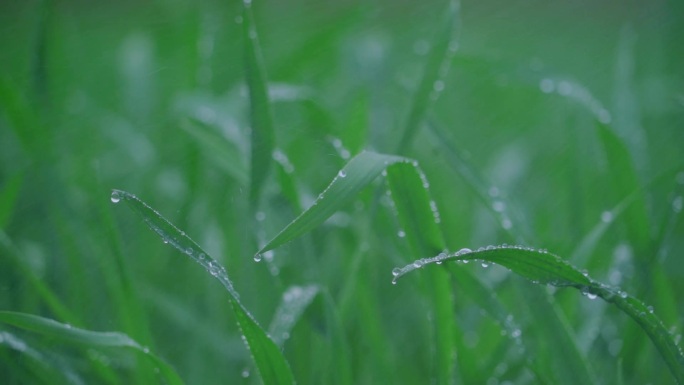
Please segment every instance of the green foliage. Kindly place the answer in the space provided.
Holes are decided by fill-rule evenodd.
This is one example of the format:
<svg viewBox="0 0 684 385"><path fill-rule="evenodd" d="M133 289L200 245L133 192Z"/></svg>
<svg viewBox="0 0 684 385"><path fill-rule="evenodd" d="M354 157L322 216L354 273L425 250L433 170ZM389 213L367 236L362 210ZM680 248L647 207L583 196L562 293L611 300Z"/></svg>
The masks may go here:
<svg viewBox="0 0 684 385"><path fill-rule="evenodd" d="M625 6L555 3L542 7L499 1L358 2L228 1L136 3L1 2L0 9L0 371L3 384L297 383L302 384L502 384L681 383L684 274L684 156L684 95L682 6L675 2ZM397 275L438 261L392 285L392 268ZM507 243L536 249L486 248ZM179 251L205 268L178 256Z"/></svg>

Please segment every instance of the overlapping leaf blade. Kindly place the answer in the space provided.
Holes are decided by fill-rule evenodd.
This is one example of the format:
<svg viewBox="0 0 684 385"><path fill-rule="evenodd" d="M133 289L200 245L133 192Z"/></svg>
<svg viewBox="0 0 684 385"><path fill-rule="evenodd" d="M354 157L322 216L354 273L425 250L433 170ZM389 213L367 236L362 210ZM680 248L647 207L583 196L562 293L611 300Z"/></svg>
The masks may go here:
<svg viewBox="0 0 684 385"><path fill-rule="evenodd" d="M265 384L291 384L295 383L290 367L277 345L258 324L241 302L224 267L209 255L194 241L148 205L132 194L119 190L113 190L113 201L123 201L134 211L141 215L146 224L166 242L201 265L226 288L229 294L230 303L241 331L262 379Z"/></svg>
<svg viewBox="0 0 684 385"><path fill-rule="evenodd" d="M170 385L182 385L183 381L178 375L172 367L160 358L150 353L148 349L142 346L125 334L117 332L98 332L77 328L67 324L63 324L51 319L41 317L29 314L9 311L0 311L0 322L19 328L33 332L46 337L64 340L86 347L113 347L130 348L139 352L147 356L158 368Z"/></svg>
<svg viewBox="0 0 684 385"><path fill-rule="evenodd" d="M243 1L243 14L242 19L245 55L245 71L247 86L249 91L251 134L251 165L250 202L254 208L258 204L263 184L267 177L271 167L272 158L271 156L274 149L274 128L268 89L267 79L256 28L251 7L251 1Z"/></svg>
<svg viewBox="0 0 684 385"><path fill-rule="evenodd" d="M359 191L369 184L385 169L390 165L400 162L410 162L407 158L370 152L362 152L351 160L337 175L311 206L290 223L277 235L258 251L258 255L284 244L310 231L321 224L344 205L352 200Z"/></svg>
<svg viewBox="0 0 684 385"><path fill-rule="evenodd" d="M395 280L409 272L432 263L451 261L463 261L478 260L501 265L522 276L536 283L549 284L560 287L573 287L590 297L600 297L609 302L614 304L638 323L651 339L679 383L684 383L684 354L660 319L641 301L618 289L610 287L592 279L559 257L546 251L517 246L499 246L484 248L476 251L464 250L449 255L443 254L436 257L421 260L420 263L408 265L396 271Z"/></svg>

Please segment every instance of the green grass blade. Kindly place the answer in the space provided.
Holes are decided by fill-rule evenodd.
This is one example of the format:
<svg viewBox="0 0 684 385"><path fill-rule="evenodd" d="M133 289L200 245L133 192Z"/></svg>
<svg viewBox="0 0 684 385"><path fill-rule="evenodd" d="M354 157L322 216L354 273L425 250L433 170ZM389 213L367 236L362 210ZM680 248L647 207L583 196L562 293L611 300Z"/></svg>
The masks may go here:
<svg viewBox="0 0 684 385"><path fill-rule="evenodd" d="M524 243L526 239L531 238L528 233L526 223L518 218L511 209L512 205L510 201L499 192L498 188L492 185L473 164L464 157L464 152L459 148L449 139L446 128L431 119L428 123L428 127L436 138L438 144L443 147L447 162L461 177L464 181L466 186L470 188L478 199L482 202L490 213L497 221L502 229L509 234L511 238L520 243Z"/></svg>
<svg viewBox="0 0 684 385"><path fill-rule="evenodd" d="M451 59L457 48L457 44L455 35L457 31L457 23L459 15L460 3L456 1L449 1L447 10L436 34L432 41L432 46L421 80L415 93L398 147L398 154L404 154L408 150L414 137L430 108L444 87L443 78L445 77L451 63Z"/></svg>
<svg viewBox="0 0 684 385"><path fill-rule="evenodd" d="M427 264L451 261L466 261L479 260L489 263L495 263L503 266L535 283L548 284L559 287L574 287L590 298L600 297L609 302L614 304L638 323L647 334L656 347L667 364L676 380L680 383L684 383L684 354L659 318L641 301L618 289L610 287L592 279L559 257L543 250L539 250L518 246L500 246L483 248L473 251L465 249L449 255L441 254L436 257L419 260L393 272L395 282L400 277Z"/></svg>
<svg viewBox="0 0 684 385"><path fill-rule="evenodd" d="M260 260L263 253L286 243L310 231L322 223L345 204L355 197L358 192L370 183L385 169L390 165L399 162L410 162L407 158L370 152L362 152L351 160L337 175L311 206L290 223L278 234L259 250L255 256L255 260Z"/></svg>
<svg viewBox="0 0 684 385"><path fill-rule="evenodd" d="M606 125L597 121L598 134L607 156L612 178L618 191L634 191L638 194L633 203L626 209L625 216L631 242L637 251L636 255L644 257L651 254L643 252L648 249L650 239L649 228L649 219L646 206L646 199L638 179L629 151L620 138Z"/></svg>
<svg viewBox="0 0 684 385"><path fill-rule="evenodd" d="M0 250L5 257L9 256L9 259L27 280L38 295L45 303L48 309L56 316L65 321L76 324L80 323L78 317L67 308L62 301L51 289L44 281L40 279L32 269L26 263L27 259L15 245L5 232L0 229Z"/></svg>
<svg viewBox="0 0 684 385"><path fill-rule="evenodd" d="M5 229L10 219L13 212L14 206L19 196L20 188L22 184L22 178L20 174L17 174L7 179L0 190L0 229Z"/></svg>
<svg viewBox="0 0 684 385"><path fill-rule="evenodd" d="M197 119L189 117L188 121L181 123L180 127L191 136L216 165L233 178L241 184L246 184L248 180L247 168L241 153L238 151L237 146L227 140L208 124Z"/></svg>
<svg viewBox="0 0 684 385"><path fill-rule="evenodd" d="M438 224L440 220L436 204L431 198L428 190L429 182L416 162L395 164L387 168L387 179L402 230L411 248L411 253L414 258L422 258L428 255L435 255L445 249L445 242L440 228ZM452 309L452 300L448 272L434 268L427 280L433 309L435 313L433 320L435 352L435 384L450 384L454 382L454 346L453 327L455 320Z"/></svg>
<svg viewBox="0 0 684 385"><path fill-rule="evenodd" d="M7 311L0 311L0 322L26 330L34 332L45 337L59 339L67 341L87 347L113 347L130 348L139 352L150 358L154 365L158 366L161 372L170 385L179 385L184 383L178 375L173 368L160 358L150 353L148 348L142 346L125 334L117 332L98 332L77 328L67 324L63 324L50 319L23 313Z"/></svg>
<svg viewBox="0 0 684 385"><path fill-rule="evenodd" d="M291 384L295 382L289 366L276 344L266 333L242 304L224 267L203 250L197 243L148 205L132 194L119 190L113 190L112 199L115 203L121 201L125 202L129 208L141 215L146 224L161 237L164 242L169 244L201 265L226 288L229 294L230 302L241 331L262 379L265 384Z"/></svg>
<svg viewBox="0 0 684 385"><path fill-rule="evenodd" d="M263 184L267 177L270 170L274 145L274 128L268 89L266 74L251 6L252 1L243 1L243 14L242 19L245 53L245 72L247 85L249 92L251 132L251 167L250 202L253 208L257 207Z"/></svg>
<svg viewBox="0 0 684 385"><path fill-rule="evenodd" d="M305 287L295 286L288 288L283 295L281 302L277 309L273 319L269 328L269 334L273 339L277 345L282 347L284 343L289 337L291 331L303 313L313 300L318 293L319 289L316 285L303 286Z"/></svg>

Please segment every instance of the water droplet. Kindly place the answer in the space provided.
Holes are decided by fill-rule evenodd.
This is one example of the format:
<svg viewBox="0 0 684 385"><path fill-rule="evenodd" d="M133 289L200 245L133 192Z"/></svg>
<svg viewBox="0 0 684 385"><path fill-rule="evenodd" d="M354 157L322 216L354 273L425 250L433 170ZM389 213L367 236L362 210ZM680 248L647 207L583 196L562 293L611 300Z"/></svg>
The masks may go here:
<svg viewBox="0 0 684 385"><path fill-rule="evenodd" d="M188 247L186 250L186 253L191 256L192 255L194 251L192 247Z"/></svg>
<svg viewBox="0 0 684 385"><path fill-rule="evenodd" d="M241 373L241 376L244 378L248 378L250 375L250 371L248 369L244 369Z"/></svg>
<svg viewBox="0 0 684 385"><path fill-rule="evenodd" d="M217 265L214 261L210 261L208 265L210 274L214 275L212 276L216 276L218 275L218 271L219 269Z"/></svg>
<svg viewBox="0 0 684 385"><path fill-rule="evenodd" d="M111 202L116 203L120 202L121 198L121 197L118 191L113 191L111 195Z"/></svg>
<svg viewBox="0 0 684 385"><path fill-rule="evenodd" d="M599 122L600 122L604 124L609 124L612 120L611 113L607 110L603 108L599 109L597 113Z"/></svg>
<svg viewBox="0 0 684 385"><path fill-rule="evenodd" d="M260 222L264 220L265 220L266 216L265 212L259 211L255 214L255 219Z"/></svg>
<svg viewBox="0 0 684 385"><path fill-rule="evenodd" d="M672 202L672 206L673 210L675 213L679 213L681 212L684 205L684 199L681 195L676 197L675 197Z"/></svg>
<svg viewBox="0 0 684 385"><path fill-rule="evenodd" d="M590 298L588 299L593 300L597 298L597 295L592 293L587 292L586 294L587 298Z"/></svg>
<svg viewBox="0 0 684 385"><path fill-rule="evenodd" d="M200 260L204 260L205 258L206 257L204 253L200 253L198 256L198 257Z"/></svg>
<svg viewBox="0 0 684 385"><path fill-rule="evenodd" d="M649 306L651 305L647 306L647 308L649 313L653 313L654 311L654 310L653 306Z"/></svg>
<svg viewBox="0 0 684 385"><path fill-rule="evenodd" d="M437 80L436 82L435 80L433 87L434 91L439 92L443 91L445 86L443 81L441 80Z"/></svg>
<svg viewBox="0 0 684 385"><path fill-rule="evenodd" d="M675 179L678 184L683 185L684 185L684 172L680 172L676 175Z"/></svg>
<svg viewBox="0 0 684 385"><path fill-rule="evenodd" d="M605 222L603 223L608 223L612 222L613 218L613 213L610 211L603 211L601 215L601 221Z"/></svg>
<svg viewBox="0 0 684 385"><path fill-rule="evenodd" d="M413 266L416 268L421 268L424 264L425 263L421 260L417 260L413 262Z"/></svg>
<svg viewBox="0 0 684 385"><path fill-rule="evenodd" d="M148 347L146 345L144 348L143 346L143 351L145 354L149 354L150 351Z"/></svg>
<svg viewBox="0 0 684 385"><path fill-rule="evenodd" d="M407 235L406 234L403 230L399 230L397 234L397 235L399 238L403 238Z"/></svg>
<svg viewBox="0 0 684 385"><path fill-rule="evenodd" d="M512 227L512 223L510 219L506 218L504 218L501 223L502 227L507 230L511 229Z"/></svg>
<svg viewBox="0 0 684 385"><path fill-rule="evenodd" d="M455 253L455 256L459 256L464 254L471 253L472 251L471 249L467 248L463 248L459 250Z"/></svg>
<svg viewBox="0 0 684 385"><path fill-rule="evenodd" d="M396 277L401 273L401 268L397 268L399 267L392 269L392 274L395 278Z"/></svg>
<svg viewBox="0 0 684 385"><path fill-rule="evenodd" d="M261 261L263 257L261 253L256 253L253 258L255 262L259 262Z"/></svg>
<svg viewBox="0 0 684 385"><path fill-rule="evenodd" d="M342 170L341 169L338 173L338 176L341 178L345 178L347 176L346 171Z"/></svg>
<svg viewBox="0 0 684 385"><path fill-rule="evenodd" d="M489 263L485 262L482 262L481 265L484 269L485 268L489 267Z"/></svg>
<svg viewBox="0 0 684 385"><path fill-rule="evenodd" d="M500 201L494 201L492 205L493 210L497 212L502 212L505 210L506 206L504 202Z"/></svg>
<svg viewBox="0 0 684 385"><path fill-rule="evenodd" d="M549 79L542 79L540 82L540 90L545 93L550 93L554 91L555 87L553 80Z"/></svg>
<svg viewBox="0 0 684 385"><path fill-rule="evenodd" d="M514 338L519 338L521 335L522 334L520 329L516 329L512 331L511 336Z"/></svg>
<svg viewBox="0 0 684 385"><path fill-rule="evenodd" d="M243 20L241 16L237 16L235 17L235 21L237 24L241 24Z"/></svg>
<svg viewBox="0 0 684 385"><path fill-rule="evenodd" d="M572 84L566 81L561 81L559 84L558 89L558 93L561 95L566 96L571 94L573 89Z"/></svg>

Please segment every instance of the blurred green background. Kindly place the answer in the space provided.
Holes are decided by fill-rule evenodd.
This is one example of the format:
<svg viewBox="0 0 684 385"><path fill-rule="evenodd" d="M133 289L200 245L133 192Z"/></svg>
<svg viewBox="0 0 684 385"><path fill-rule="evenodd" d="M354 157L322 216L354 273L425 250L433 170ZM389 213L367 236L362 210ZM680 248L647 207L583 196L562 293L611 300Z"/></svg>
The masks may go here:
<svg viewBox="0 0 684 385"><path fill-rule="evenodd" d="M249 209L249 118L239 1L97 1L1 1L0 7L0 309L40 315L87 329L125 332L171 364L188 384L259 383L221 288L199 267L164 244L132 213L110 203L111 188L128 190L153 206L225 265L246 307L267 327L283 293L293 285L318 284L320 293L293 329L283 349L299 383L430 383L434 363L428 294L418 273L392 287L390 270L411 260L390 205L375 193L386 188L382 180L312 233L276 250L268 263L253 263L253 253L311 203L351 157L364 149L394 154L447 4L443 1L254 1L253 10L269 83L278 152L258 213ZM450 250L504 243L521 243L555 252L604 283L620 286L652 306L676 339L681 339L684 280L682 207L684 184L684 2L679 1L625 2L613 1L463 1L458 22L458 48L438 88L442 89L405 155L420 161L441 214L441 224ZM528 282L501 269L469 265L456 267L469 270L496 293L494 299L516 319L513 332L480 309L481 294L468 292L452 278L457 356L454 383L573 383L562 369L547 377L563 359L563 344L538 331L534 300L515 288ZM600 301L591 301L570 290L557 290L553 296L581 354L599 383L664 384L675 382L650 341L632 320ZM10 383L55 383L50 371L78 376L64 383L146 383L153 368L115 349L102 351L65 345L0 324L0 376ZM464 163L474 170L492 198L502 197L502 206L489 208L461 167ZM50 358L44 367L33 362L30 355L7 342L10 333ZM597 122L605 123L620 141L616 144L601 137ZM71 320L45 303L50 295L63 304ZM290 176L296 195L289 195L286 175Z"/></svg>

